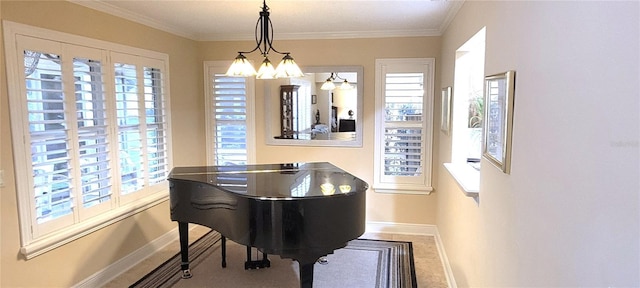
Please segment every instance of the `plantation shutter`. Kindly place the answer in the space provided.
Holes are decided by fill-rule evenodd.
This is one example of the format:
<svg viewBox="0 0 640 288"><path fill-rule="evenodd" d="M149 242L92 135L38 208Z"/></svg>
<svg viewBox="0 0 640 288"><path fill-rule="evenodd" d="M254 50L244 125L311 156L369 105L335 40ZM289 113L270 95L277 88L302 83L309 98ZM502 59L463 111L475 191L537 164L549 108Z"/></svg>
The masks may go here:
<svg viewBox="0 0 640 288"><path fill-rule="evenodd" d="M384 131L384 176L421 176L423 172L423 162L422 153L424 148L423 127L423 73L386 73L386 82L384 94L385 104Z"/></svg>
<svg viewBox="0 0 640 288"><path fill-rule="evenodd" d="M110 157L108 123L107 103L105 99L103 65L102 61L86 58L73 58L73 71L75 94L75 111L77 131L79 162L82 197L81 202L84 208L93 207L103 203L108 203L112 198L112 170L110 164ZM95 211L90 215L94 215L100 211ZM103 209L111 208L106 205Z"/></svg>
<svg viewBox="0 0 640 288"><path fill-rule="evenodd" d="M374 148L375 152L374 181L373 189L378 192L391 193L428 194L432 191L431 183L433 112L433 94L434 68L435 60L431 58L400 58L396 59L376 59L376 110L384 113L376 113L375 138Z"/></svg>
<svg viewBox="0 0 640 288"><path fill-rule="evenodd" d="M112 53L117 60L114 64L115 78L115 88L117 121L118 153L121 194L126 195L137 194L131 200L139 198L154 192L162 187L154 185L165 181L169 171L168 119L167 115L168 109L165 95L166 85L164 78L164 66L162 62L151 59L146 59L124 54Z"/></svg>
<svg viewBox="0 0 640 288"><path fill-rule="evenodd" d="M11 127L15 161L17 202L19 216L21 253L28 259L44 253L116 221L126 215L152 206L166 198L168 169L171 159L168 89L168 56L164 54L52 31L6 21L4 26L7 61L8 92L11 111Z"/></svg>
<svg viewBox="0 0 640 288"><path fill-rule="evenodd" d="M168 122L166 110L166 101L164 96L163 98L164 83L162 70L156 68L144 67L144 92L145 110L147 133L147 156L149 175L149 182L153 184L162 182L167 178L169 170L167 148L168 130Z"/></svg>
<svg viewBox="0 0 640 288"><path fill-rule="evenodd" d="M35 211L36 223L41 224L45 222L71 214L73 210L73 187L68 184L71 174L70 152L69 141L70 142L68 113L65 112L65 95L63 86L61 56L57 54L49 53L42 51L24 50L25 78L29 127L29 141L31 149Z"/></svg>
<svg viewBox="0 0 640 288"><path fill-rule="evenodd" d="M78 219L83 220L111 208L112 188L109 149L109 137L104 86L103 60L105 55L102 50L62 44L34 38L24 37L20 41L25 47L22 57L24 65L24 84L29 132L25 140L29 142L32 177L34 219L34 233L43 234L71 225Z"/></svg>
<svg viewBox="0 0 640 288"><path fill-rule="evenodd" d="M142 189L144 182L144 171L142 153L143 136L140 115L144 113L140 111L144 105L140 99L137 69L135 64L114 63L115 79L115 92L116 97L117 113L119 160L121 194L125 195Z"/></svg>
<svg viewBox="0 0 640 288"><path fill-rule="evenodd" d="M228 77L223 74L213 74L212 84L213 86L212 104L213 118L213 157L214 165L231 165L229 164L243 165L247 164L247 84L245 78L237 77Z"/></svg>

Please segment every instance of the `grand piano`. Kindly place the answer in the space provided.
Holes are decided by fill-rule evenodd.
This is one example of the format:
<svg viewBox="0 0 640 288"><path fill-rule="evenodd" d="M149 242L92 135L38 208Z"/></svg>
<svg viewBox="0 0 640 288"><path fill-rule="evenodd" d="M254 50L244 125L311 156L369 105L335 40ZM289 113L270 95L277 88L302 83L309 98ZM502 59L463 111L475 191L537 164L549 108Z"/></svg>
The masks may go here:
<svg viewBox="0 0 640 288"><path fill-rule="evenodd" d="M246 246L256 248L265 255L272 254L298 261L301 287L313 287L313 266L318 259L346 246L349 241L357 238L365 232L365 196L369 184L328 162L302 163L193 167L174 167L169 175L171 220L178 222L182 261L183 279L190 275L188 255L188 222L210 227L222 234L223 268L225 264L225 238Z"/></svg>

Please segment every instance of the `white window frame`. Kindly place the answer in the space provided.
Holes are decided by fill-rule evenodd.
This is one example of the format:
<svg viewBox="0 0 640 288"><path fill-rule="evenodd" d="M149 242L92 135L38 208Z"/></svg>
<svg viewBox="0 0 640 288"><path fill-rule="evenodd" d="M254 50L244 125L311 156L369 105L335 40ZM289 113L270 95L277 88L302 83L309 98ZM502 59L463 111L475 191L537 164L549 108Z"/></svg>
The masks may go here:
<svg viewBox="0 0 640 288"><path fill-rule="evenodd" d="M298 97L293 99L293 106L298 108L296 109L294 117L298 120L294 122L294 131L298 131L300 133L311 133L311 128L314 121L312 121L313 113L311 107L311 82L306 78L289 78L290 85L295 85L299 86L298 91Z"/></svg>
<svg viewBox="0 0 640 288"><path fill-rule="evenodd" d="M375 92L375 122L374 165L374 181L373 188L376 192L385 193L416 194L429 194L433 190L432 181L433 115L435 58L394 58L392 59L376 59ZM384 176L384 167L385 117L386 73L400 73L404 72L418 72L424 75L424 83L422 129L423 133L422 160L422 173L418 176Z"/></svg>
<svg viewBox="0 0 640 288"><path fill-rule="evenodd" d="M141 194L135 195L137 199L123 200L116 188L109 208L95 215L78 212L90 208L76 207L72 224L60 229L41 229L35 221L32 190L33 186L30 145L23 142L29 134L29 125L24 104L25 98L23 55L19 50L18 39L24 36L58 43L62 47L88 47L94 50L101 50L104 55L103 76L108 117L115 118L115 109L113 64L111 58L115 52L131 55L137 61L150 61L163 64L161 68L163 75L163 91L165 103L167 167L171 169L172 165L169 82L169 59L167 54L127 46L13 22L3 20L9 98L11 103L10 108L16 179L16 184L21 241L21 252L28 259L35 257L156 205L168 199L168 184L167 180L151 185L147 185L148 189L141 190ZM116 127L110 124L108 137L111 144L109 157L113 160L117 149ZM117 185L119 176L117 165L117 161L113 162L112 185ZM71 152L77 151L77 144L72 143ZM72 130L71 137L75 135Z"/></svg>
<svg viewBox="0 0 640 288"><path fill-rule="evenodd" d="M211 81L216 74L225 74L231 64L231 61L204 61L204 79L206 127L205 126L206 143L207 153L206 151L207 165L215 165L215 151L216 147L215 138L215 129L216 121L215 117L214 100L212 96L215 91ZM245 77L246 89L246 138L247 164L256 164L256 132L255 128L256 124L255 117L255 79L251 77Z"/></svg>
<svg viewBox="0 0 640 288"><path fill-rule="evenodd" d="M483 124L474 130L469 127L469 110L470 100L474 94L479 92L480 99L484 100L484 73L486 28L484 27L456 50L453 92L454 93L452 109L452 144L451 163L442 163L452 176L463 193L469 197L478 197L480 192L480 162L474 165L467 162L467 157L472 153L468 152L474 147L478 148L477 152L477 159L481 160L481 146L483 130ZM477 138L478 145L474 146L471 142L473 132Z"/></svg>

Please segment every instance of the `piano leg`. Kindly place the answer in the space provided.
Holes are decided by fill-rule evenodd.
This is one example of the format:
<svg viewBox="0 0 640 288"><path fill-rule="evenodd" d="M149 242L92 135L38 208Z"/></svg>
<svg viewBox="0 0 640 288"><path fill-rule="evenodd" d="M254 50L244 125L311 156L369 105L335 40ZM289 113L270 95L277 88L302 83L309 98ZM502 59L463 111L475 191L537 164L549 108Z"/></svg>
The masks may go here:
<svg viewBox="0 0 640 288"><path fill-rule="evenodd" d="M303 261L297 260L299 264L300 282L300 287L303 288L312 288L313 286L314 264L317 260L307 261Z"/></svg>
<svg viewBox="0 0 640 288"><path fill-rule="evenodd" d="M189 245L188 234L189 233L188 228L188 223L184 222L178 222L181 256L181 268L183 273L182 278L187 279L192 277L189 267L188 250Z"/></svg>
<svg viewBox="0 0 640 288"><path fill-rule="evenodd" d="M222 260L222 264L221 264L223 268L226 268L227 265L226 260L226 238L225 236L221 236L221 248L222 256L221 254Z"/></svg>

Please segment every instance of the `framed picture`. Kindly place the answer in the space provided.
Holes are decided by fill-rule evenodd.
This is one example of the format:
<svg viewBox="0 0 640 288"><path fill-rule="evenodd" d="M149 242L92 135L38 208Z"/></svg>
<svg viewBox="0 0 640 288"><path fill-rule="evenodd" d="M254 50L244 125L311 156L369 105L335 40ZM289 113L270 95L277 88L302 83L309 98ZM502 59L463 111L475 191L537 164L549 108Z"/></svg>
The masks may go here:
<svg viewBox="0 0 640 288"><path fill-rule="evenodd" d="M311 102L312 104L316 104L317 102L317 95L311 95Z"/></svg>
<svg viewBox="0 0 640 288"><path fill-rule="evenodd" d="M451 97L452 87L449 86L442 89L441 94L441 130L445 135L449 135L450 130L451 108Z"/></svg>
<svg viewBox="0 0 640 288"><path fill-rule="evenodd" d="M483 157L507 174L510 174L511 140L512 136L515 82L515 71L508 71L503 73L487 76L485 77L484 122Z"/></svg>

